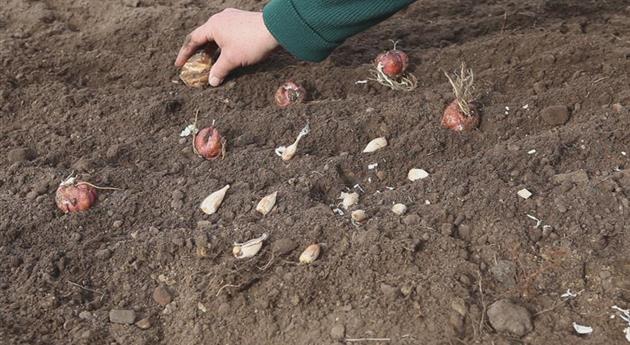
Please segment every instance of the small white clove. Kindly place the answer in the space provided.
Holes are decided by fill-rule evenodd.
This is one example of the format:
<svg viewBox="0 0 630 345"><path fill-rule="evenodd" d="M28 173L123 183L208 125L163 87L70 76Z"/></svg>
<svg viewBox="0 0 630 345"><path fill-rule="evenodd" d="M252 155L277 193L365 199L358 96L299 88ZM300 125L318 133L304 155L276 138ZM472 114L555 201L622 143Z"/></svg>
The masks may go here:
<svg viewBox="0 0 630 345"><path fill-rule="evenodd" d="M590 334L593 332L593 328L592 327L580 325L574 322L573 323L573 327L576 332L581 335Z"/></svg>
<svg viewBox="0 0 630 345"><path fill-rule="evenodd" d="M408 173L408 176L407 176L410 181L415 181L427 178L429 175L429 173L423 169L412 168Z"/></svg>
<svg viewBox="0 0 630 345"><path fill-rule="evenodd" d="M308 122L305 127L301 130L296 139L294 143L288 146L281 146L275 149L275 153L283 159L281 160L287 161L292 159L297 151L297 147L300 140L310 132L310 127Z"/></svg>
<svg viewBox="0 0 630 345"><path fill-rule="evenodd" d="M256 208L256 211L260 212L263 216L268 214L273 208L275 205L277 198L278 191L277 193L277 191L273 193L268 195L261 199Z"/></svg>
<svg viewBox="0 0 630 345"><path fill-rule="evenodd" d="M303 264L310 264L316 260L319 256L320 252L320 245L318 244L311 244L302 252L299 258L299 262Z"/></svg>
<svg viewBox="0 0 630 345"><path fill-rule="evenodd" d="M381 137L374 139L368 143L366 147L364 148L363 153L369 153L374 152L387 146L389 144L388 143L385 137Z"/></svg>
<svg viewBox="0 0 630 345"><path fill-rule="evenodd" d="M407 210L407 206L403 204L399 203L393 205L391 211L392 209L392 212L398 215L402 215L405 214Z"/></svg>
<svg viewBox="0 0 630 345"><path fill-rule="evenodd" d="M212 193L202 201L200 207L203 212L209 215L216 213L222 202L225 196L227 191L230 187L229 184L221 189Z"/></svg>
<svg viewBox="0 0 630 345"><path fill-rule="evenodd" d="M262 248L263 242L268 236L265 232L263 235L257 238L248 241L243 243L239 243L235 242L232 252L234 257L238 259L250 258L256 255L260 250Z"/></svg>

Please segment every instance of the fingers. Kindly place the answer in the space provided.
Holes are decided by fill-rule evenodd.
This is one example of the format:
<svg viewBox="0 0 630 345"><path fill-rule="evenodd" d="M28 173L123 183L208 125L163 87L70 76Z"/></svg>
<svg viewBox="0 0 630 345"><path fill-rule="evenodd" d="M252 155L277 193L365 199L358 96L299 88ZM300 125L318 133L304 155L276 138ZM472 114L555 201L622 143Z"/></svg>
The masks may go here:
<svg viewBox="0 0 630 345"><path fill-rule="evenodd" d="M224 51L219 57L215 64L212 67L209 76L209 84L214 87L219 86L232 70L238 67L238 64L234 64L227 56L227 53Z"/></svg>
<svg viewBox="0 0 630 345"><path fill-rule="evenodd" d="M188 35L187 35L183 45L180 49L177 57L175 62L175 66L179 67L183 66L189 57L192 56L199 47L211 41L212 39L211 31L208 22L196 29Z"/></svg>

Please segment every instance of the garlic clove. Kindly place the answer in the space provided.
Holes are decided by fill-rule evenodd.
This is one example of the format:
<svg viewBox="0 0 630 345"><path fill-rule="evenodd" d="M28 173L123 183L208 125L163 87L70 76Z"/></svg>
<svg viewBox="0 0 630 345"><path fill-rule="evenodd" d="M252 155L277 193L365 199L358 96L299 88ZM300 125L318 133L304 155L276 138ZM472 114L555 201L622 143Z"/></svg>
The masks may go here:
<svg viewBox="0 0 630 345"><path fill-rule="evenodd" d="M287 161L292 159L297 151L297 141L289 146L282 152L281 157L283 161Z"/></svg>
<svg viewBox="0 0 630 345"><path fill-rule="evenodd" d="M349 193L342 192L339 198L340 199L342 200L342 205L344 209L348 209L352 206L357 204L359 200L359 194L355 192Z"/></svg>
<svg viewBox="0 0 630 345"><path fill-rule="evenodd" d="M260 250L262 248L263 242L268 236L265 232L263 235L257 238L248 241L243 243L235 243L232 251L234 258L240 259L249 258L255 256Z"/></svg>
<svg viewBox="0 0 630 345"><path fill-rule="evenodd" d="M281 146L276 148L275 151L276 155L281 156L282 160L287 161L292 159L296 153L299 141L305 136L310 133L310 125L307 123L303 129L301 130L293 144L286 146Z"/></svg>
<svg viewBox="0 0 630 345"><path fill-rule="evenodd" d="M200 207L203 212L209 215L216 213L222 202L225 196L227 191L230 187L229 184L221 189L212 193L202 201Z"/></svg>
<svg viewBox="0 0 630 345"><path fill-rule="evenodd" d="M278 191L277 193L277 191L273 193L268 195L261 199L256 208L256 211L260 212L262 215L266 215L272 210L275 205L277 198Z"/></svg>
<svg viewBox="0 0 630 345"><path fill-rule="evenodd" d="M374 152L387 146L389 144L388 143L385 137L380 137L370 141L363 151L363 153L369 153Z"/></svg>
<svg viewBox="0 0 630 345"><path fill-rule="evenodd" d="M319 257L321 249L319 244L311 244L302 252L299 258L299 262L303 264L310 264L316 260Z"/></svg>
<svg viewBox="0 0 630 345"><path fill-rule="evenodd" d="M422 169L412 168L408 173L408 179L411 181L415 181L427 178L430 174L428 172Z"/></svg>
<svg viewBox="0 0 630 345"><path fill-rule="evenodd" d="M406 213L407 209L407 206L403 204L399 203L394 205L393 204L391 211L392 209L392 212L398 215L402 215Z"/></svg>
<svg viewBox="0 0 630 345"><path fill-rule="evenodd" d="M351 218L353 223L356 224L361 224L367 220L369 218L368 217L367 213L363 210L356 210L351 213Z"/></svg>

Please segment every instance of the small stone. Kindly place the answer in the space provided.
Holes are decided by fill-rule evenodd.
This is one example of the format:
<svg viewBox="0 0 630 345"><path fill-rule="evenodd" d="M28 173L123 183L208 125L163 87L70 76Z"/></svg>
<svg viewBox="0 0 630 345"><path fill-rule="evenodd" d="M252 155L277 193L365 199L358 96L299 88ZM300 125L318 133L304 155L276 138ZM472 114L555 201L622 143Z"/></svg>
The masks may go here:
<svg viewBox="0 0 630 345"><path fill-rule="evenodd" d="M135 311L131 310L114 309L109 311L109 318L110 322L114 323L125 324L133 324L135 320Z"/></svg>
<svg viewBox="0 0 630 345"><path fill-rule="evenodd" d="M114 144L109 147L106 152L106 158L110 160L113 160L119 156L121 149L120 145L116 144Z"/></svg>
<svg viewBox="0 0 630 345"><path fill-rule="evenodd" d="M458 232L459 238L465 241L470 242L472 239L472 231L470 226L465 224L461 224L458 228Z"/></svg>
<svg viewBox="0 0 630 345"><path fill-rule="evenodd" d="M409 214L403 218L403 223L406 225L414 225L419 223L421 219L420 218L417 214Z"/></svg>
<svg viewBox="0 0 630 345"><path fill-rule="evenodd" d="M276 253L276 254L281 256L286 255L292 252L297 247L297 243L292 240L288 238L283 238L272 243L272 252Z"/></svg>
<svg viewBox="0 0 630 345"><path fill-rule="evenodd" d="M162 306L166 306L168 304L172 301L172 297L168 290L165 287L159 286L154 289L153 294L153 298L155 302L156 302Z"/></svg>
<svg viewBox="0 0 630 345"><path fill-rule="evenodd" d="M403 295L406 296L410 296L413 291L414 287L410 285L403 285L400 290Z"/></svg>
<svg viewBox="0 0 630 345"><path fill-rule="evenodd" d="M451 301L451 308L464 318L467 314L467 309L466 302L462 299L464 298L457 297Z"/></svg>
<svg viewBox="0 0 630 345"><path fill-rule="evenodd" d="M407 206L403 204L399 203L394 205L393 204L391 211L397 215L401 215L405 214L407 210Z"/></svg>
<svg viewBox="0 0 630 345"><path fill-rule="evenodd" d="M386 176L386 172L381 170L377 171L376 174L377 178L381 181L385 180Z"/></svg>
<svg viewBox="0 0 630 345"><path fill-rule="evenodd" d="M345 326L341 324L336 324L338 325L333 326L330 332L331 337L335 340L341 340L345 338Z"/></svg>
<svg viewBox="0 0 630 345"><path fill-rule="evenodd" d="M531 241L536 242L540 241L540 240L542 237L542 229L539 227L530 227L527 232L529 237Z"/></svg>
<svg viewBox="0 0 630 345"><path fill-rule="evenodd" d="M524 199L528 199L533 195L529 190L525 189L522 189L517 192L517 194L518 196Z"/></svg>
<svg viewBox="0 0 630 345"><path fill-rule="evenodd" d="M443 223L440 227L440 231L443 236L451 236L453 233L455 228L453 224L449 223Z"/></svg>
<svg viewBox="0 0 630 345"><path fill-rule="evenodd" d="M113 252L110 249L106 248L105 249L101 249L96 251L95 253L95 257L100 260L105 260L109 259L112 255Z"/></svg>
<svg viewBox="0 0 630 345"><path fill-rule="evenodd" d="M557 184L561 184L566 181L577 183L585 183L589 181L588 173L582 169L571 172L554 175L552 178L553 182Z"/></svg>
<svg viewBox="0 0 630 345"><path fill-rule="evenodd" d="M135 325L139 328L143 330L149 329L151 327L151 323L149 318L145 318L136 322Z"/></svg>
<svg viewBox="0 0 630 345"><path fill-rule="evenodd" d="M8 152L7 157L10 163L14 163L26 161L29 161L35 158L35 153L31 150L27 148L14 148Z"/></svg>
<svg viewBox="0 0 630 345"><path fill-rule="evenodd" d="M400 296L400 290L397 288L393 286L383 283L381 283L380 286L381 291L388 300L394 300Z"/></svg>
<svg viewBox="0 0 630 345"><path fill-rule="evenodd" d="M464 317L455 311L451 311L449 314L449 326L450 324L452 330L459 336L461 336L464 332Z"/></svg>
<svg viewBox="0 0 630 345"><path fill-rule="evenodd" d="M531 319L531 316L528 310L521 306L514 304L508 300L504 299L491 304L487 312L489 321L493 328L498 332L505 332L510 333L518 337L522 337L533 330Z"/></svg>
<svg viewBox="0 0 630 345"><path fill-rule="evenodd" d="M542 112L542 120L547 124L551 126L558 126L566 124L568 122L570 115L568 107L561 105L556 105L558 106L553 106L545 108Z"/></svg>
<svg viewBox="0 0 630 345"><path fill-rule="evenodd" d="M217 313L220 315L227 315L231 310L230 304L228 303L223 303L221 304L220 304L217 310Z"/></svg>
<svg viewBox="0 0 630 345"><path fill-rule="evenodd" d="M208 221L202 220L204 221L198 221L196 225L196 229L202 231L210 231L212 228L212 223Z"/></svg>
<svg viewBox="0 0 630 345"><path fill-rule="evenodd" d="M112 226L115 228L120 228L122 226L123 222L124 221L118 220L117 220L113 222Z"/></svg>
<svg viewBox="0 0 630 345"><path fill-rule="evenodd" d="M183 191L179 190L175 190L172 192L172 196L173 200L182 200L184 198L184 194Z"/></svg>
<svg viewBox="0 0 630 345"><path fill-rule="evenodd" d="M38 192L33 190L33 191L28 192L26 195L26 199L29 201L32 201L40 194L36 193Z"/></svg>
<svg viewBox="0 0 630 345"><path fill-rule="evenodd" d="M198 228L194 232L194 242L196 250L196 253L198 257L207 257L208 255L208 249L209 249L207 236L205 231Z"/></svg>
<svg viewBox="0 0 630 345"><path fill-rule="evenodd" d="M369 217L365 211L363 210L355 210L351 212L351 219L354 225L355 224L363 224Z"/></svg>
<svg viewBox="0 0 630 345"><path fill-rule="evenodd" d="M171 202L171 208L176 209L181 209L184 205L184 204L183 200L179 199L173 199Z"/></svg>
<svg viewBox="0 0 630 345"><path fill-rule="evenodd" d="M507 149L510 151L515 152L520 150L521 149L520 146L517 145L512 143L508 143L507 145Z"/></svg>
<svg viewBox="0 0 630 345"><path fill-rule="evenodd" d="M173 313L177 308L177 303L175 302L173 302L166 305L162 312L162 314L167 315L169 315Z"/></svg>
<svg viewBox="0 0 630 345"><path fill-rule="evenodd" d="M297 295L295 294L291 296L289 300L291 304L291 305L295 306L299 305L300 301L300 297Z"/></svg>
<svg viewBox="0 0 630 345"><path fill-rule="evenodd" d="M534 92L539 95L545 92L547 88L545 84L541 82L537 82L533 84L533 86Z"/></svg>
<svg viewBox="0 0 630 345"><path fill-rule="evenodd" d="M490 268L490 272L493 276L495 280L502 284L506 287L514 287L516 284L516 268L513 262L505 260L498 260L496 264Z"/></svg>
<svg viewBox="0 0 630 345"><path fill-rule="evenodd" d="M87 320L92 319L92 313L88 311L84 311L80 312L79 315L78 315L80 319Z"/></svg>
<svg viewBox="0 0 630 345"><path fill-rule="evenodd" d="M140 0L122 0L123 5L129 7L138 7L140 4Z"/></svg>

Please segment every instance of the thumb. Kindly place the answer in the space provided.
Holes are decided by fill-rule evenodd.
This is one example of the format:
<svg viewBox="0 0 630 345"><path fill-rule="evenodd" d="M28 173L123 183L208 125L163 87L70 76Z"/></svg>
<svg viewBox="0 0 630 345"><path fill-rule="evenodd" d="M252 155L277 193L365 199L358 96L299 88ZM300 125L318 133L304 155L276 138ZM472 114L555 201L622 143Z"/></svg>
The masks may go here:
<svg viewBox="0 0 630 345"><path fill-rule="evenodd" d="M225 52L221 53L217 60L213 65L210 71L209 76L209 84L214 87L219 86L232 70L237 67L232 63L230 61L226 56Z"/></svg>

